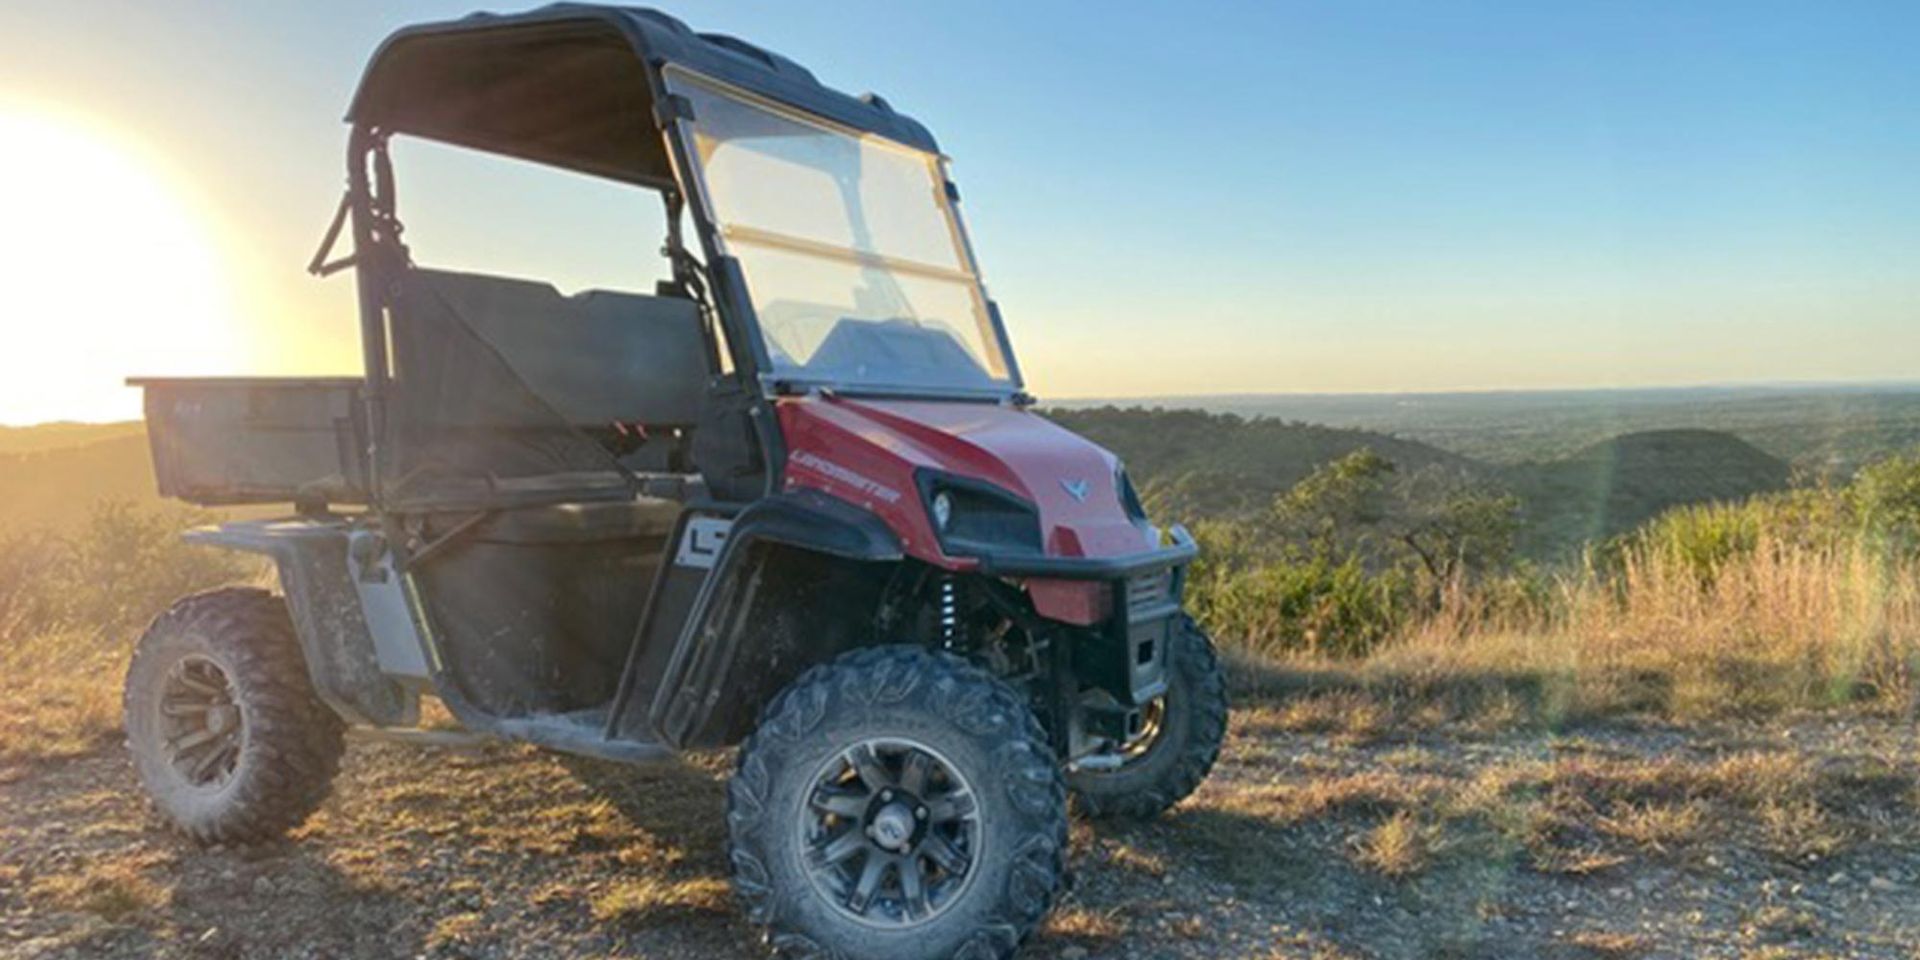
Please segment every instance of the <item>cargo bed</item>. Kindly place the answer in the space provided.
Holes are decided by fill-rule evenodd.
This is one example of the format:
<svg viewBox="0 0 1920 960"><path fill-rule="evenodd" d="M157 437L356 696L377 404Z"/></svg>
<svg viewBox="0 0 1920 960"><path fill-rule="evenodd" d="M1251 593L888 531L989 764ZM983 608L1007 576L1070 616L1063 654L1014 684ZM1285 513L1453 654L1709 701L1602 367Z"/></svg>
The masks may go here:
<svg viewBox="0 0 1920 960"><path fill-rule="evenodd" d="M144 408L159 493L200 505L287 503L314 505L332 503L363 504L368 502L361 378L133 378L127 383L144 389Z"/></svg>

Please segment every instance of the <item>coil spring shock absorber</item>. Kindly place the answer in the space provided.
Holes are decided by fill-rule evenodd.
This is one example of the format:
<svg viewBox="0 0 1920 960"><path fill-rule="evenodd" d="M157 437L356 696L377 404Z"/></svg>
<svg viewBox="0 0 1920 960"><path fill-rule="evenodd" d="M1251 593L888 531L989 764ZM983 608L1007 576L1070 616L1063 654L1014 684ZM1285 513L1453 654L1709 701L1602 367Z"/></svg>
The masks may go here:
<svg viewBox="0 0 1920 960"><path fill-rule="evenodd" d="M950 574L942 574L937 585L938 595L937 603L942 647L950 651L957 649L961 641L959 619L958 586L954 577Z"/></svg>

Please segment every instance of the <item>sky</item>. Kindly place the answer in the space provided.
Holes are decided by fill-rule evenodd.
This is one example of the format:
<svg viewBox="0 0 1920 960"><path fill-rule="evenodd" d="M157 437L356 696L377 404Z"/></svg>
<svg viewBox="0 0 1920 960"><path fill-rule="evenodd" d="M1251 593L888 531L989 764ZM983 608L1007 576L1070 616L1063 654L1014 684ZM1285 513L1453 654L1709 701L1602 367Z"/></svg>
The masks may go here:
<svg viewBox="0 0 1920 960"><path fill-rule="evenodd" d="M1032 390L1044 398L1216 393L1476 390L1746 382L1916 380L1920 355L1920 3L1411 2L835 4L714 0L665 7L698 29L733 33L794 58L844 91L876 90L930 127L950 156L988 288L1000 304ZM138 396L117 385L125 375L352 373L357 355L351 278L311 279L302 272L343 186L346 103L371 50L397 26L471 12L473 2L67 2L0 7L0 409L0 423L135 416ZM397 150L408 237L420 262L643 290L654 275L660 225L653 196L571 176L411 144Z"/></svg>

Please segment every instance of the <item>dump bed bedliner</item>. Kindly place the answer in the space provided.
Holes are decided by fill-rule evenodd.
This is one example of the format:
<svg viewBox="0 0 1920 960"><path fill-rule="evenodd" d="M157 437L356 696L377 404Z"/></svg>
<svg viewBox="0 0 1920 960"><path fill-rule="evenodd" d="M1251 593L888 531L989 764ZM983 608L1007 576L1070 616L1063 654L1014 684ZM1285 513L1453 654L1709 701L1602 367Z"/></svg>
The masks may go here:
<svg viewBox="0 0 1920 960"><path fill-rule="evenodd" d="M360 378L248 378L135 378L128 383L145 389L144 407L159 493L200 505L279 503L367 503L364 422Z"/></svg>

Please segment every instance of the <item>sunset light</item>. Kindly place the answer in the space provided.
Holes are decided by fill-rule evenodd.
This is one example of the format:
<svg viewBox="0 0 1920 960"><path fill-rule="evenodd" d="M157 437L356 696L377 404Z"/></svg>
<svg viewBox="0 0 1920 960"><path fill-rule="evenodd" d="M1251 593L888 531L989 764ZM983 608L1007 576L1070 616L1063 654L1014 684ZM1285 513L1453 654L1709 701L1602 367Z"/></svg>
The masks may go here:
<svg viewBox="0 0 1920 960"><path fill-rule="evenodd" d="M0 424L55 419L109 420L138 415L138 393L121 385L128 375L236 372L242 365L227 277L209 228L178 189L138 151L80 123L43 113L0 108L0 209L5 211L0 253L8 281L0 291L0 319L11 337L0 357Z"/></svg>
<svg viewBox="0 0 1920 960"><path fill-rule="evenodd" d="M1920 1L1655 0L940 4L723 0L108 3L12 1L0 17L0 957L829 957L839 960L1773 957L1920 960L1920 125L1913 122Z"/></svg>

